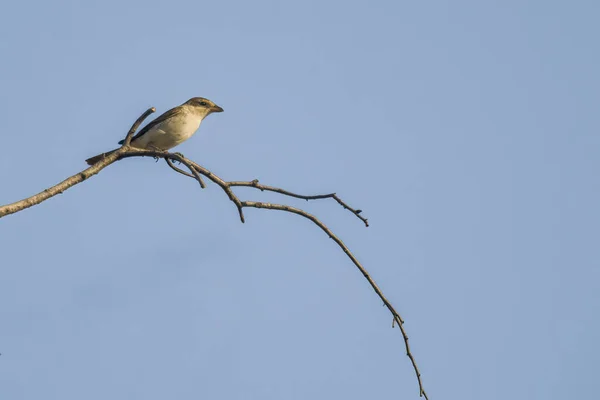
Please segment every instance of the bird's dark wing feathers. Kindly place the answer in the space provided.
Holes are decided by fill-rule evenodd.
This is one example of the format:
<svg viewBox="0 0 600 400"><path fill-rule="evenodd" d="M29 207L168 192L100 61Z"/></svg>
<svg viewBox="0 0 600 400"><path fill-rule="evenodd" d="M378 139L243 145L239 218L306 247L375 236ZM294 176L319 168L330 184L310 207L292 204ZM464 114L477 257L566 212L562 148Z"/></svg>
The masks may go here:
<svg viewBox="0 0 600 400"><path fill-rule="evenodd" d="M149 131L153 127L159 123L165 120L182 113L183 111L181 107L176 107L169 110L150 122L135 135L133 136L132 141L140 137ZM121 140L118 144L123 144L125 140Z"/></svg>

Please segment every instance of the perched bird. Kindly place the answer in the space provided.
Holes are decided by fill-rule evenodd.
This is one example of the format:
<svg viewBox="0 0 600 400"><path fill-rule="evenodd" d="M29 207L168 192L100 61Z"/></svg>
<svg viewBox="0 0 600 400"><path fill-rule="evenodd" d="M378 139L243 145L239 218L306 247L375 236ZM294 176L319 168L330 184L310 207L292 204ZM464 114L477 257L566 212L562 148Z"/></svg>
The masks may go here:
<svg viewBox="0 0 600 400"><path fill-rule="evenodd" d="M222 108L206 98L198 97L194 97L187 101L181 105L167 111L149 123L134 136L131 141L131 146L140 149L157 150L166 151L180 144L190 138L198 129L202 120L211 113L216 112L223 112ZM117 150L117 149L97 155L86 160L87 164L92 165ZM123 144L124 140L120 140L119 144Z"/></svg>

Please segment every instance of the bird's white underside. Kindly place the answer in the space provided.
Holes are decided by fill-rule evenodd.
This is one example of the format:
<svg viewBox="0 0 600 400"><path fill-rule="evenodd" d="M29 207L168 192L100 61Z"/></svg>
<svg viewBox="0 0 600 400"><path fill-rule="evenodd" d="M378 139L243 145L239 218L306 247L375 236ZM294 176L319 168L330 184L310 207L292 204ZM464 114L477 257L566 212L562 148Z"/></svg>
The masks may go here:
<svg viewBox="0 0 600 400"><path fill-rule="evenodd" d="M198 129L204 116L191 112L184 112L159 123L140 137L131 142L131 146L143 149L153 149L168 150L180 144L190 138Z"/></svg>

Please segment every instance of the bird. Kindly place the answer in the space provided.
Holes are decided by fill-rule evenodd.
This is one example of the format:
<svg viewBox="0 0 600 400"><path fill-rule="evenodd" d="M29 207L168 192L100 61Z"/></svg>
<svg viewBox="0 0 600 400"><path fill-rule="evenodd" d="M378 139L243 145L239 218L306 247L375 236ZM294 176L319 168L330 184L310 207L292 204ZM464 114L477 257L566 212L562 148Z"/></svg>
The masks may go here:
<svg viewBox="0 0 600 400"><path fill-rule="evenodd" d="M151 150L166 151L180 144L190 138L198 129L203 119L212 113L219 113L224 111L223 108L217 105L212 101L202 97L193 97L184 103L167 111L155 119L150 122L133 137L130 143L132 147L147 150ZM113 150L97 155L86 160L87 165L93 165L118 149ZM123 144L125 140L121 140L119 144Z"/></svg>

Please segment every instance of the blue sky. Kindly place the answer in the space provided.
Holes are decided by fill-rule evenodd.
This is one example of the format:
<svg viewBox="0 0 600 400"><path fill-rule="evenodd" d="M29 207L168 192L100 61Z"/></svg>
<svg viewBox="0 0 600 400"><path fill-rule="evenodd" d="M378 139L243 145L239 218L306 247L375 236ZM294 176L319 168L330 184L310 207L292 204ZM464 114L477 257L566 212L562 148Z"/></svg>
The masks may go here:
<svg viewBox="0 0 600 400"><path fill-rule="evenodd" d="M332 202L309 203L244 189L236 190L243 199L283 202L314 212L349 245L403 316L430 399L541 399L590 398L598 392L600 278L599 147L600 105L598 2L589 1L362 1L107 1L10 2L0 14L0 75L3 155L0 161L1 205L29 196L85 168L84 159L114 147L140 113L154 105L160 113L194 96L206 96L225 108L225 113L209 116L196 136L176 149L228 180L254 180L309 194L335 191L370 219L369 229ZM240 225L235 208L214 184L202 192L194 182L149 159L127 159L48 202L0 220L0 396L4 399L313 399L418 398L418 388L398 330L391 328L391 317L349 260L317 227L296 216L264 210L246 210L247 224Z"/></svg>

